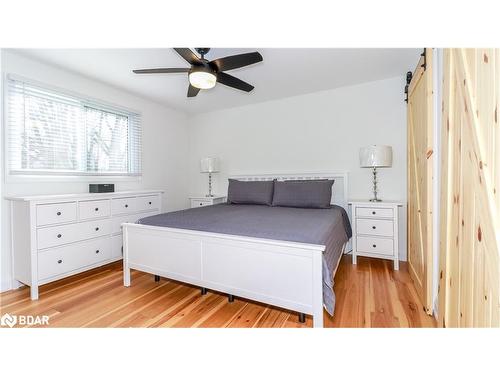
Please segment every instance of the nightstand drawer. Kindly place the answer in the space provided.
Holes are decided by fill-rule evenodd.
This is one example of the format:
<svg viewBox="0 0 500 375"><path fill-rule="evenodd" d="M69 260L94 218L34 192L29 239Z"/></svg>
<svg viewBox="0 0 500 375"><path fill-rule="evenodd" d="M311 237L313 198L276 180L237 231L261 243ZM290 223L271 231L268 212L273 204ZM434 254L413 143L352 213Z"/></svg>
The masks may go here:
<svg viewBox="0 0 500 375"><path fill-rule="evenodd" d="M212 200L198 200L192 199L191 202L191 208L201 207L205 206L209 206L213 205L213 204Z"/></svg>
<svg viewBox="0 0 500 375"><path fill-rule="evenodd" d="M393 239L382 238L378 237L369 237L359 236L356 238L357 246L357 252L366 253L385 255L392 256L394 253L394 243Z"/></svg>
<svg viewBox="0 0 500 375"><path fill-rule="evenodd" d="M393 210L390 208L379 208L361 207L357 207L356 210L356 216L359 217L372 217L377 218L375 217L384 218L393 218L394 216Z"/></svg>
<svg viewBox="0 0 500 375"><path fill-rule="evenodd" d="M364 235L372 235L381 236L392 237L394 233L393 222L392 220L387 220L365 219L357 219L356 222L357 233Z"/></svg>

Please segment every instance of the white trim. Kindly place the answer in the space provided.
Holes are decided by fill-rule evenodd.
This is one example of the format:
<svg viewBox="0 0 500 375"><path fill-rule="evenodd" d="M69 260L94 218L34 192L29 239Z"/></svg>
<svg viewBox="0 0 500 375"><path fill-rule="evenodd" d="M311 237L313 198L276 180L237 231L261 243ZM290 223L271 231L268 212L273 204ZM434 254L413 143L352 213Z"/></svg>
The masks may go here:
<svg viewBox="0 0 500 375"><path fill-rule="evenodd" d="M7 166L5 169L5 179L6 183L22 183L45 182L108 182L138 182L142 181L142 176L122 175L119 176L115 175L76 175L37 175L15 174L9 174Z"/></svg>

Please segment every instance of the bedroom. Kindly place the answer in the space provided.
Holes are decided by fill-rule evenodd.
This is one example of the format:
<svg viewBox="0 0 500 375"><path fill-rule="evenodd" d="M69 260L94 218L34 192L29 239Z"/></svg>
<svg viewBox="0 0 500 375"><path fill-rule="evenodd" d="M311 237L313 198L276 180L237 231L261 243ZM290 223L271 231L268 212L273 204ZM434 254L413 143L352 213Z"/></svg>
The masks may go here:
<svg viewBox="0 0 500 375"><path fill-rule="evenodd" d="M232 47L195 48L195 40L179 43L173 40L151 48L90 46L68 48L6 43L0 50L2 101L0 311L3 328L90 328L196 328L418 328L499 326L497 225L498 201L494 187L499 178L496 121L498 49L431 48L433 43L393 47L322 46L303 48L246 43Z"/></svg>

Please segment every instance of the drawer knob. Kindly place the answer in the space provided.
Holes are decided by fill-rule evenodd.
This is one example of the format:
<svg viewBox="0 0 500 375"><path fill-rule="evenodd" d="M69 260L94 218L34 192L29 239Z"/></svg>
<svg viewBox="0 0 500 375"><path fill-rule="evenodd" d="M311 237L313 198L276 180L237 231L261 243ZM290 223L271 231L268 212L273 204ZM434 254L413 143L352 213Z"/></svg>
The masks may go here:
<svg viewBox="0 0 500 375"><path fill-rule="evenodd" d="M376 226L372 226L372 229L376 229Z"/></svg>
<svg viewBox="0 0 500 375"><path fill-rule="evenodd" d="M99 227L96 227L95 230L98 231L99 229Z"/></svg>
<svg viewBox="0 0 500 375"><path fill-rule="evenodd" d="M376 213L376 211L372 211L372 214L375 215Z"/></svg>
<svg viewBox="0 0 500 375"><path fill-rule="evenodd" d="M125 204L125 208L128 208L128 204Z"/></svg>
<svg viewBox="0 0 500 375"><path fill-rule="evenodd" d="M61 238L62 236L63 235L59 234L58 233L57 238Z"/></svg>
<svg viewBox="0 0 500 375"><path fill-rule="evenodd" d="M100 251L101 250L96 250L95 252L97 255Z"/></svg>
<svg viewBox="0 0 500 375"><path fill-rule="evenodd" d="M96 206L95 211L98 211L100 209L97 207Z"/></svg>
<svg viewBox="0 0 500 375"><path fill-rule="evenodd" d="M198 204L201 206L204 204L200 203Z"/></svg>
<svg viewBox="0 0 500 375"><path fill-rule="evenodd" d="M375 248L376 248L376 244L373 244L372 247Z"/></svg>
<svg viewBox="0 0 500 375"><path fill-rule="evenodd" d="M59 216L61 215L61 212L57 212L56 215Z"/></svg>
<svg viewBox="0 0 500 375"><path fill-rule="evenodd" d="M57 261L58 264L61 264L62 262L61 258L60 260Z"/></svg>

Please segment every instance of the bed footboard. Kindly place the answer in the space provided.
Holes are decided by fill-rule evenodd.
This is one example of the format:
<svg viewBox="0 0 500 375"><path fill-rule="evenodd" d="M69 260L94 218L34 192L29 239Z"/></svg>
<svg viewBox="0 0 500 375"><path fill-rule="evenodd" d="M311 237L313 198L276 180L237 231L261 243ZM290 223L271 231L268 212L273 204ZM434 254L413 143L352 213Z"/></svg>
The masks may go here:
<svg viewBox="0 0 500 375"><path fill-rule="evenodd" d="M131 286L130 270L134 269L153 274L234 295L303 313L313 315L313 327L323 327L322 274L322 254L324 246L246 237L127 223L123 224L124 262L124 286Z"/></svg>

